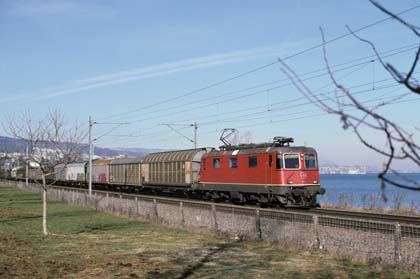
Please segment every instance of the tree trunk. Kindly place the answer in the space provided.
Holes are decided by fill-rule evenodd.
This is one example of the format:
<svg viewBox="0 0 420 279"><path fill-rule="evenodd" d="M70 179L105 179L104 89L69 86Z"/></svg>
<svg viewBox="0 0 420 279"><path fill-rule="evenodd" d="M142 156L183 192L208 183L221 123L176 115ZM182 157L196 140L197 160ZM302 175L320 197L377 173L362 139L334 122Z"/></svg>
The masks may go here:
<svg viewBox="0 0 420 279"><path fill-rule="evenodd" d="M47 217L47 190L46 179L44 174L42 174L42 180L43 186L42 184L43 194L43 232L44 237L48 236Z"/></svg>

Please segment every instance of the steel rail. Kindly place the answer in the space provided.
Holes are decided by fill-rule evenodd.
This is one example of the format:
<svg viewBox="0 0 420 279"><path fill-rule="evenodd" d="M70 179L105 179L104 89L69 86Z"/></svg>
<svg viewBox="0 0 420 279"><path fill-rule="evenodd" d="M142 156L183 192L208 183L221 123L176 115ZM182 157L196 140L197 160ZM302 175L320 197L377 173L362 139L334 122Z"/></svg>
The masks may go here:
<svg viewBox="0 0 420 279"><path fill-rule="evenodd" d="M317 213L315 214L334 216L347 217L378 221L395 222L409 224L420 225L420 216L413 216L401 215L381 213L369 212L363 212L347 210L337 209L318 208L310 209L310 211Z"/></svg>

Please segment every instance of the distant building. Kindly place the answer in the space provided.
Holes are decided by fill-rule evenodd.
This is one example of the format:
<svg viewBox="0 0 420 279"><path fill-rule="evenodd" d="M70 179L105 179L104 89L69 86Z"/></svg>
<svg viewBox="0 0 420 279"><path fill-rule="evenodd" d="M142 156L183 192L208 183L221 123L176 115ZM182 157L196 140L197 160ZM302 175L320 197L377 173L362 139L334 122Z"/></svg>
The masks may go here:
<svg viewBox="0 0 420 279"><path fill-rule="evenodd" d="M368 167L366 166L324 166L319 168L321 174L367 174L368 172Z"/></svg>

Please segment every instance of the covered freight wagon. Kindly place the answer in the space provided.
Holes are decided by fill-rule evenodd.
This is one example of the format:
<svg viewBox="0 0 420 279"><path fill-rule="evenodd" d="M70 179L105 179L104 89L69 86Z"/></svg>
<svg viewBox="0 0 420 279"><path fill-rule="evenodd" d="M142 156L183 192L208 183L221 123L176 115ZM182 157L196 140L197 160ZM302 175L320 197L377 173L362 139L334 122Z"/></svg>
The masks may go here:
<svg viewBox="0 0 420 279"><path fill-rule="evenodd" d="M55 180L58 181L66 181L67 173L67 169L65 164L59 164L55 166L54 170Z"/></svg>
<svg viewBox="0 0 420 279"><path fill-rule="evenodd" d="M28 176L30 180L34 180L41 181L42 179L42 173L40 169L38 168L34 168L30 167L29 170L29 174ZM54 180L54 176L52 168L51 170L49 170L45 178L46 178L47 181L52 180Z"/></svg>
<svg viewBox="0 0 420 279"><path fill-rule="evenodd" d="M200 148L198 149L193 149L176 151L153 153L146 156L142 163L142 167L143 185L181 186L190 187L199 182L200 161L202 156L210 149L208 148Z"/></svg>
<svg viewBox="0 0 420 279"><path fill-rule="evenodd" d="M103 159L99 160L94 160L92 163L92 182L95 183L100 183L105 184L109 183L109 164L113 161L109 159L101 160ZM87 175L89 175L89 167L87 170Z"/></svg>
<svg viewBox="0 0 420 279"><path fill-rule="evenodd" d="M33 162L29 162L28 171L28 178L31 180L41 181L42 179L42 173L38 163ZM46 177L45 177L47 181L54 180L54 169L50 168L52 167L47 167L49 168L43 170L47 173Z"/></svg>
<svg viewBox="0 0 420 279"><path fill-rule="evenodd" d="M113 160L109 165L109 184L132 185L137 185L135 186L141 185L140 165L143 158L125 158L123 159L117 159Z"/></svg>
<svg viewBox="0 0 420 279"><path fill-rule="evenodd" d="M67 164L66 169L66 175L65 177L66 181L73 182L85 182L86 180L86 167L87 163L85 162L81 162L79 163L73 163Z"/></svg>
<svg viewBox="0 0 420 279"><path fill-rule="evenodd" d="M22 179L26 177L26 171L25 167L15 167L11 169L11 177L17 179Z"/></svg>

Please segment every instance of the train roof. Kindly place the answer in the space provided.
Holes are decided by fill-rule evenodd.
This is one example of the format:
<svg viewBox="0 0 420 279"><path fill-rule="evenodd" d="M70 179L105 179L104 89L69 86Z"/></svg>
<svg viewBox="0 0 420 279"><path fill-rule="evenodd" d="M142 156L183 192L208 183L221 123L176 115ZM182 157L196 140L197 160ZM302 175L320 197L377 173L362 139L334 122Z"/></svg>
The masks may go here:
<svg viewBox="0 0 420 279"><path fill-rule="evenodd" d="M68 164L61 163L55 166L54 168L63 168L64 166L69 167L81 167L86 165L87 163L88 165L88 161L83 161L85 162L80 162L66 163Z"/></svg>
<svg viewBox="0 0 420 279"><path fill-rule="evenodd" d="M204 155L203 157L212 156L231 156L247 154L253 154L273 152L284 153L291 152L316 153L315 149L311 147L299 146L291 146L275 147L272 146L268 147L261 147L237 149L219 150L214 150Z"/></svg>
<svg viewBox="0 0 420 279"><path fill-rule="evenodd" d="M128 158L114 159L110 164L110 165L127 164L134 164L141 163L143 158L144 157L138 157L134 158Z"/></svg>
<svg viewBox="0 0 420 279"><path fill-rule="evenodd" d="M73 167L83 167L89 162L76 162L74 163L68 163L67 166L68 168Z"/></svg>
<svg viewBox="0 0 420 279"><path fill-rule="evenodd" d="M100 159L92 161L92 166L97 166L106 165L110 164L113 160L111 159Z"/></svg>
<svg viewBox="0 0 420 279"><path fill-rule="evenodd" d="M199 160L202 156L196 154L202 153L200 154L203 154L213 148L204 147L206 148L202 148L183 150L172 151L162 152L152 153L148 155L144 158L143 163L163 162L178 161L193 161L194 159ZM196 159L196 156L197 156L201 157Z"/></svg>

